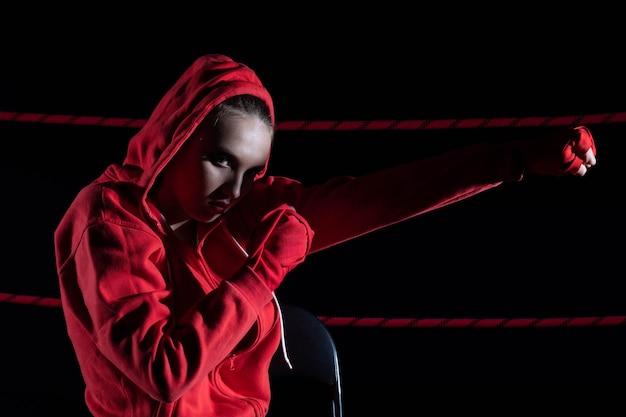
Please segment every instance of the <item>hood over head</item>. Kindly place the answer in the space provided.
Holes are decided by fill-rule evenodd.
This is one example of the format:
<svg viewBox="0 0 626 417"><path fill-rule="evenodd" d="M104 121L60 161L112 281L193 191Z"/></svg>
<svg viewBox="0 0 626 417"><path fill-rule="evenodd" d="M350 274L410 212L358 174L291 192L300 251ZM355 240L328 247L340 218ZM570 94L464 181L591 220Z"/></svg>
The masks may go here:
<svg viewBox="0 0 626 417"><path fill-rule="evenodd" d="M228 98L236 95L247 94L258 97L265 101L269 107L272 123L275 124L273 102L269 93L262 84L255 72L245 65L234 61L229 57L221 54L209 54L200 57L188 68L162 98L143 127L130 139L123 165L110 165L104 175L109 180L132 182L145 189L146 194L164 167L210 111L218 104Z"/></svg>

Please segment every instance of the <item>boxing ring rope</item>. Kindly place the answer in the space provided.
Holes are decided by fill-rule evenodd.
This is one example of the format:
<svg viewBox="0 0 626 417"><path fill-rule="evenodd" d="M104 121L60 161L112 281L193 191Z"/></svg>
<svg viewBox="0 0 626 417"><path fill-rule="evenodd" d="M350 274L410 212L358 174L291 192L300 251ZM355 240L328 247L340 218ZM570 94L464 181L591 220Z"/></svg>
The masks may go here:
<svg viewBox="0 0 626 417"><path fill-rule="evenodd" d="M541 328L554 327L618 326L626 324L626 316L605 316L558 318L449 318L407 318L341 317L317 316L326 326L365 327L420 328L507 328L536 327ZM61 307L61 302L59 298L0 293L0 302L48 307Z"/></svg>
<svg viewBox="0 0 626 417"><path fill-rule="evenodd" d="M275 129L284 131L307 130L311 131L398 130L458 129L477 128L544 127L622 123L626 122L626 112L551 117L470 118L466 119L348 121L292 121L278 122ZM619 326L626 324L626 316L615 316L502 318L394 318L317 316L326 326L412 328L525 328ZM8 112L0 111L0 121L34 123L80 125L112 127L141 128L148 119L70 115ZM8 303L61 308L60 298L4 293L0 293L0 303Z"/></svg>
<svg viewBox="0 0 626 417"><path fill-rule="evenodd" d="M308 130L313 131L328 130L341 131L364 130L416 130L439 129L495 128L522 127L550 127L618 123L626 122L626 112L619 112L615 113L601 113L595 114L552 117L528 117L447 119L425 120L385 120L363 121L291 121L277 122L276 129L283 131ZM51 115L36 113L21 113L0 111L0 121L57 124L82 125L109 127L141 128L147 120L130 118L66 115Z"/></svg>

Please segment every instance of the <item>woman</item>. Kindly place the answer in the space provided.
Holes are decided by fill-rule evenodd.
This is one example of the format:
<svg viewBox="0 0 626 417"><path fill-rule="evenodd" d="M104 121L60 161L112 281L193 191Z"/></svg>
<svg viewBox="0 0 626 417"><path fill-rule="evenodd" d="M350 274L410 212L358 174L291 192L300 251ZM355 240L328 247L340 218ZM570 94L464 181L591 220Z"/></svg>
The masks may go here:
<svg viewBox="0 0 626 417"><path fill-rule="evenodd" d="M198 58L163 97L142 129L130 141L124 163L110 165L101 176L80 191L55 231L55 247L62 302L67 328L86 384L85 401L93 416L265 416L270 402L269 362L280 345L281 329L280 305L273 293L288 273L312 253L494 188L506 181L521 181L526 172L547 175L584 175L596 162L595 142L587 127L577 127L533 140L475 144L441 155L358 177L337 177L320 184L306 187L295 179L265 175L273 141L275 120L272 99L252 69L223 55L208 55Z"/></svg>

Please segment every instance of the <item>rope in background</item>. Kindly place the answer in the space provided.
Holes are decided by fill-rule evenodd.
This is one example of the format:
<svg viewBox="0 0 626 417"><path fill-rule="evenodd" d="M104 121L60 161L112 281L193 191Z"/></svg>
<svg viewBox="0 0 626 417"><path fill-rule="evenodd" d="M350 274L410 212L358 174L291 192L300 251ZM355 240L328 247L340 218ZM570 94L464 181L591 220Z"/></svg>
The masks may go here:
<svg viewBox="0 0 626 417"><path fill-rule="evenodd" d="M464 119L414 120L335 121L292 121L278 122L275 130L306 130L313 131L330 130L334 131L375 130L418 130L441 129L494 128L521 127L550 127L617 123L626 122L626 112L571 116L549 117L472 118ZM35 113L24 113L0 111L0 121L98 126L115 127L140 128L146 123L147 119L67 115L51 115Z"/></svg>
<svg viewBox="0 0 626 417"><path fill-rule="evenodd" d="M277 122L276 130L310 130L314 131L327 130L347 131L356 130L411 130L520 127L547 127L602 124L626 122L626 112L617 112L575 116L543 117L479 118L459 119L419 120L339 121L295 121ZM466 327L483 328L560 327L603 326L617 326L626 324L626 316L549 318L371 318L317 316L326 326L371 327L446 328L461 328ZM51 115L35 113L0 112L0 121L116 127L141 128L148 119L67 115ZM57 298L4 293L0 293L0 302L50 307L61 307L61 300Z"/></svg>
<svg viewBox="0 0 626 417"><path fill-rule="evenodd" d="M563 318L455 318L371 318L317 316L327 326L359 327L422 328L522 328L535 327L539 328L554 327L616 326L626 324L626 316L585 317ZM61 300L57 298L0 293L0 302L49 307L61 307Z"/></svg>

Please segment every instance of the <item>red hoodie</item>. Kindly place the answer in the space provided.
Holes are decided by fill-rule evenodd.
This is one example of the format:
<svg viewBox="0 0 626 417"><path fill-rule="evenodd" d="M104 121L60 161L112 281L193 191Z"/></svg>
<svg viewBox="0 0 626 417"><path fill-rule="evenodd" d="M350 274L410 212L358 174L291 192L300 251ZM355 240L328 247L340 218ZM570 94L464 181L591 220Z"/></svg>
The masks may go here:
<svg viewBox="0 0 626 417"><path fill-rule="evenodd" d="M200 416L265 416L270 399L268 366L280 342L280 308L267 287L249 274L242 276L238 271L246 260L247 235L263 216L283 203L294 206L314 230L312 253L487 190L506 180L521 180L522 172L513 165L510 147L486 143L359 177L339 177L309 188L294 179L268 176L257 181L250 192L217 223L205 229L195 252L172 235L147 197L161 171L204 117L218 102L236 94L252 94L265 100L273 112L272 98L251 69L222 55L209 55L198 58L166 94L141 130L130 141L124 163L110 165L102 175L79 192L55 232L55 248L63 309L68 329L86 385L85 400L91 412L97 417Z"/></svg>

